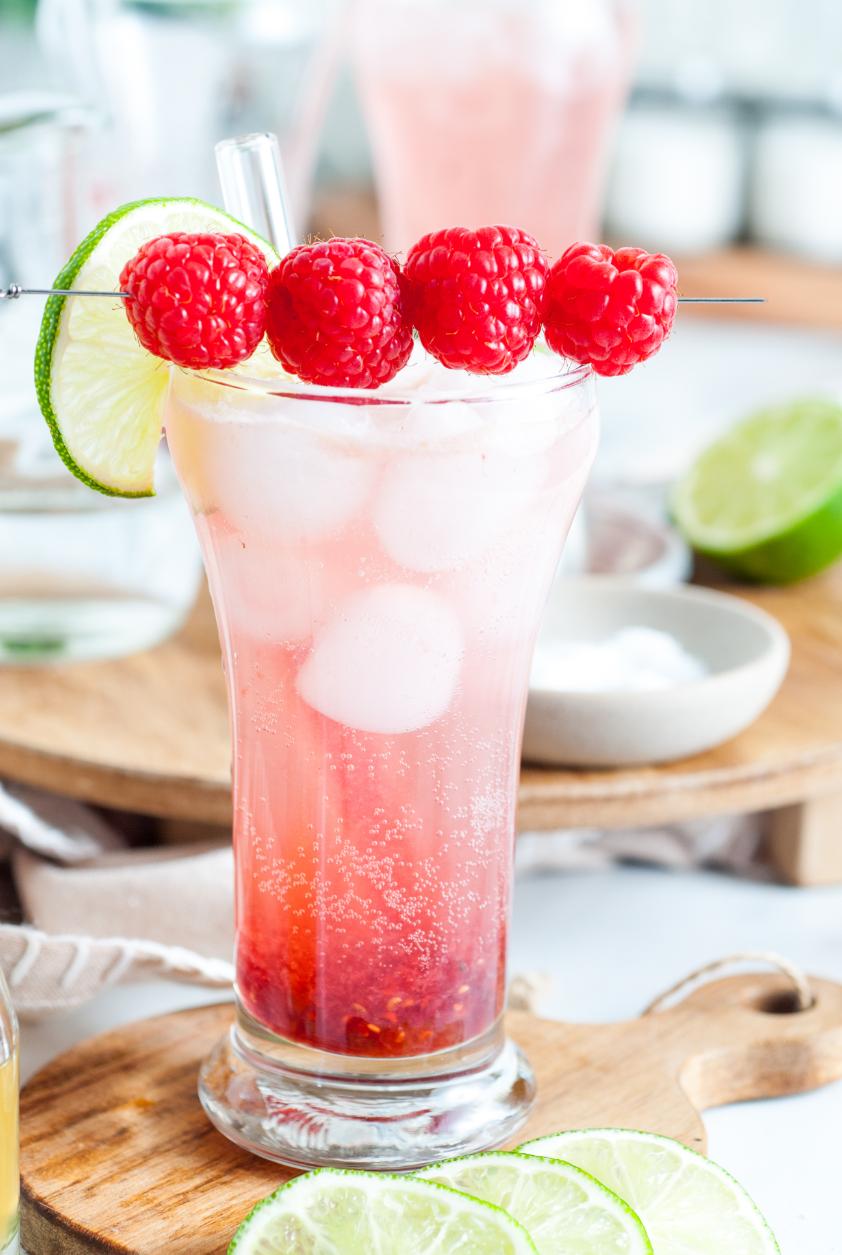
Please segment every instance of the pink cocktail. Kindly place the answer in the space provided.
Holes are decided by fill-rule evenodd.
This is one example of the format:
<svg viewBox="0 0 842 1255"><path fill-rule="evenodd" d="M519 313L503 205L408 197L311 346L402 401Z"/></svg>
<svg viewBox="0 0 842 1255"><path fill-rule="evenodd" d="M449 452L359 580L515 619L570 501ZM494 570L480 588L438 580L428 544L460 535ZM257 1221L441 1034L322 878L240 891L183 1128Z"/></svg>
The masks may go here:
<svg viewBox="0 0 842 1255"><path fill-rule="evenodd" d="M576 240L596 238L610 141L630 83L636 24L631 0L362 0L358 1L355 30L355 67L372 146L385 239L390 250L407 250L417 238L448 223L484 221L517 222L555 255Z"/></svg>
<svg viewBox="0 0 842 1255"><path fill-rule="evenodd" d="M331 1162L404 1167L498 1142L523 1120L532 1097L531 1072L502 1029L520 743L531 656L543 602L595 450L597 426L592 376L538 352L510 377L486 381L419 360L379 392L334 393L297 384L174 375L166 422L168 441L201 538L226 661L233 732L239 1022L202 1071L201 1093L210 1116L228 1135L265 1155L296 1164Z"/></svg>

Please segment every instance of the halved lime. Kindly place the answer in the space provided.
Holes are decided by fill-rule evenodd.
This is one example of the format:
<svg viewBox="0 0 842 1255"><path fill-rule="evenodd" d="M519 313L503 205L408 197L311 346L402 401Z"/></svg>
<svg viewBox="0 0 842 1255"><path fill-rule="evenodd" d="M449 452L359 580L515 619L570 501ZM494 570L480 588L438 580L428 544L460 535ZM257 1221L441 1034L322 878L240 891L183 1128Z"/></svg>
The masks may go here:
<svg viewBox="0 0 842 1255"><path fill-rule="evenodd" d="M584 1169L624 1199L640 1216L657 1255L755 1255L780 1255L779 1247L763 1216L741 1186L722 1168L682 1144L662 1136L620 1129L598 1129L562 1133L530 1141L520 1148L523 1153L557 1157Z"/></svg>
<svg viewBox="0 0 842 1255"><path fill-rule="evenodd" d="M787 583L815 574L842 556L842 405L816 397L764 410L736 426L701 455L676 488L673 505L676 522L688 541L697 549L743 577L763 582Z"/></svg>
<svg viewBox="0 0 842 1255"><path fill-rule="evenodd" d="M57 451L73 474L94 489L113 496L140 497L154 494L154 461L161 434L162 413L169 375L169 365L141 348L125 314L120 297L114 299L54 296L47 299L35 356L35 382L40 407L50 427ZM117 292L121 269L145 241L174 231L242 233L264 252L271 266L279 259L270 245L227 214L199 200L182 198L139 201L119 208L102 220L79 246L55 281L54 287Z"/></svg>
<svg viewBox="0 0 842 1255"><path fill-rule="evenodd" d="M433 1255L434 1251L456 1255L535 1255L536 1249L527 1232L503 1210L443 1186L406 1176L322 1169L294 1179L257 1205L239 1228L229 1247L229 1255L344 1255L399 1255Z"/></svg>
<svg viewBox="0 0 842 1255"><path fill-rule="evenodd" d="M439 1182L503 1208L525 1227L541 1255L595 1255L652 1255L652 1247L640 1219L626 1203L590 1175L568 1163L511 1152L490 1152L461 1158L431 1166L415 1174L421 1179Z"/></svg>

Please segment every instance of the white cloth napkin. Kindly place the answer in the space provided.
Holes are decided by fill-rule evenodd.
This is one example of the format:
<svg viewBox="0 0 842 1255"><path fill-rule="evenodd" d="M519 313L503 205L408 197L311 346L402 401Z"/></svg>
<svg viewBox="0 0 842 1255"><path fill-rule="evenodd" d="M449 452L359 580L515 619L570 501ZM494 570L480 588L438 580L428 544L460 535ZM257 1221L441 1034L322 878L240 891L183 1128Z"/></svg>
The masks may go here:
<svg viewBox="0 0 842 1255"><path fill-rule="evenodd" d="M13 923L9 888L0 898L0 960L19 1014L26 1019L81 1005L109 986L134 980L169 979L216 987L230 986L233 979L233 871L230 845L127 849L124 838L88 806L20 786L0 785L0 840L8 858L18 917Z"/></svg>
<svg viewBox="0 0 842 1255"><path fill-rule="evenodd" d="M712 866L763 879L770 879L773 871L762 862L762 818L757 815L712 816L677 824L658 827L602 831L584 829L550 833L525 833L520 836L517 848L517 866L519 871L595 868L619 861L652 863L677 869L699 866Z"/></svg>

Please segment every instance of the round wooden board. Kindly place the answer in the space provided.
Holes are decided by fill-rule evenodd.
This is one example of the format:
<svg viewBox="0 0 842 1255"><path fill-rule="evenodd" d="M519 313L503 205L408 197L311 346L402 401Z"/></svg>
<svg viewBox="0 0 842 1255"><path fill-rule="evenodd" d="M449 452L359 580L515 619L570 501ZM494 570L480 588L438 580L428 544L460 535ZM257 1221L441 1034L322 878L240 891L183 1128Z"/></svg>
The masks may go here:
<svg viewBox="0 0 842 1255"><path fill-rule="evenodd" d="M233 1232L253 1205L292 1174L251 1156L226 1141L208 1122L195 1095L198 1065L231 1022L231 1007L222 1005L197 1009L136 1023L82 1043L47 1066L23 1089L21 1113L22 1235L28 1255L222 1255ZM703 987L676 1008L647 1018L609 1025L566 1025L516 1013L509 1017L509 1030L525 1049L537 1073L538 1097L530 1119L511 1144L566 1128L607 1126L641 1128L670 1135L704 1150L704 1128L698 1111L717 1104L802 1091L842 1077L842 986L815 980L816 1006L800 1014L769 1014L786 989L779 976L738 976Z"/></svg>
<svg viewBox="0 0 842 1255"><path fill-rule="evenodd" d="M224 686L214 623L208 601L203 596L183 632L156 649L120 661L0 670L0 775L94 803L161 817L224 825L230 821L229 746ZM539 830L578 826L622 827L684 819L703 814L745 812L790 804L842 788L842 668L839 664L839 626L842 613L842 569L793 589L739 590L781 620L793 640L793 659L789 675L771 708L744 734L713 751L666 766L610 771L523 769L519 826Z"/></svg>

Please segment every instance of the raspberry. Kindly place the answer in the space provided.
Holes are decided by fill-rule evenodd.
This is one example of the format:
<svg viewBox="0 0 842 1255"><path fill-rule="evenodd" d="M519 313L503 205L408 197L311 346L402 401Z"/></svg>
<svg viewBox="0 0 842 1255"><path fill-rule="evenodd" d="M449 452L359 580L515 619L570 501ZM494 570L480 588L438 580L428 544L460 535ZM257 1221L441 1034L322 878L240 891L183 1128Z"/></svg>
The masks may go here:
<svg viewBox="0 0 842 1255"><path fill-rule="evenodd" d="M401 954L398 945L388 957L377 957L372 948L360 945L357 953L346 955L342 962L324 963L325 954L314 939L318 929L302 915L298 929L274 934L264 929L257 937L241 931L238 943L237 986L245 1007L255 1019L281 1036L321 1050L371 1057L405 1057L445 1049L481 1035L497 1018L505 999L504 981L506 936L503 931L490 938L466 938L463 951L457 956L439 955L432 967Z"/></svg>
<svg viewBox="0 0 842 1255"><path fill-rule="evenodd" d="M286 369L309 383L348 388L372 388L391 380L406 363L412 350L412 329L405 315L400 271L397 263L377 245L366 240L337 238L296 248L285 257L270 278L267 334L273 353Z"/></svg>
<svg viewBox="0 0 842 1255"><path fill-rule="evenodd" d="M513 227L500 226L477 229L451 228L426 235L410 249L405 270L409 286L410 313L425 348L447 367L483 374L502 374L510 371L529 354L540 330L540 315L549 262L534 238Z"/></svg>
<svg viewBox="0 0 842 1255"><path fill-rule="evenodd" d="M187 369L228 368L246 359L253 353L265 333L268 266L261 252L242 235L173 233L149 240L125 266L120 277L120 289L130 297L125 302L127 316L142 346L153 354Z"/></svg>
<svg viewBox="0 0 842 1255"><path fill-rule="evenodd" d="M677 271L671 259L662 254L650 254L639 248L621 248L615 252L606 245L579 243L572 245L552 267L547 281L544 314L545 339L553 350L579 363L589 363L597 374L609 376L627 374L633 367L656 353L671 330L677 306Z"/></svg>

